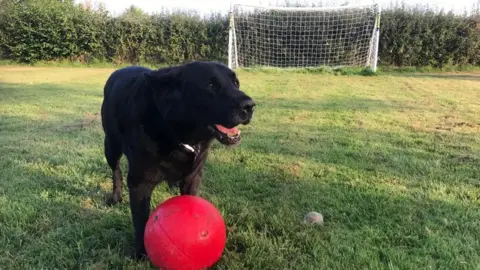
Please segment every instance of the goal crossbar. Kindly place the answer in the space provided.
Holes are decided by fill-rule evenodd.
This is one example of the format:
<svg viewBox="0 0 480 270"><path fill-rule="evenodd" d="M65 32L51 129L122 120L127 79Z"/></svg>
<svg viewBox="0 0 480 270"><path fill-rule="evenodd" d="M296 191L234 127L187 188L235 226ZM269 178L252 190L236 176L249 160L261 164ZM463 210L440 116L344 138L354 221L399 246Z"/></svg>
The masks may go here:
<svg viewBox="0 0 480 270"><path fill-rule="evenodd" d="M352 5L338 6L316 7L292 7L270 6L262 5L240 4L235 4L235 3L230 6L232 7L238 5L238 6L254 8L270 10L289 11L320 11L337 10L348 9L363 8L367 8L373 6L371 5Z"/></svg>
<svg viewBox="0 0 480 270"><path fill-rule="evenodd" d="M231 69L255 66L281 68L307 68L325 66L335 67L344 66L367 66L376 71L379 40L380 18L381 10L379 4L326 7L283 7L232 3L229 16L228 64Z"/></svg>

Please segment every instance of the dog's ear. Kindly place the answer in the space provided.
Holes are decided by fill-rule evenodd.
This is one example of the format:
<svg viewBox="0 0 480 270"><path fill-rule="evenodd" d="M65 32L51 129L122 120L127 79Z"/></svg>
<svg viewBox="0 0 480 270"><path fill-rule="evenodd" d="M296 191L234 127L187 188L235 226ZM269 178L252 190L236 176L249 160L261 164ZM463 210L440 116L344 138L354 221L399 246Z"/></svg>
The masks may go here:
<svg viewBox="0 0 480 270"><path fill-rule="evenodd" d="M181 119L184 114L184 104L181 102L182 98L182 81L181 79L182 71L181 67L170 67L172 68L161 69L144 74L148 84L152 87L154 101L158 110L164 118L172 120L177 119Z"/></svg>
<svg viewBox="0 0 480 270"><path fill-rule="evenodd" d="M152 71L144 74L146 79L147 83L154 88L160 89L164 88L179 87L182 71L181 67L172 67Z"/></svg>

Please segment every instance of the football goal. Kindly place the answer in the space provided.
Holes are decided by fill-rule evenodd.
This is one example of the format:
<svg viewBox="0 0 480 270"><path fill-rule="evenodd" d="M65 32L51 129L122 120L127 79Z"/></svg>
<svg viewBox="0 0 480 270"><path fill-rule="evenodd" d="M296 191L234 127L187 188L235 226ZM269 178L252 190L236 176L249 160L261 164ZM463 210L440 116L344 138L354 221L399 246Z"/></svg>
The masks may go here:
<svg viewBox="0 0 480 270"><path fill-rule="evenodd" d="M230 68L251 67L295 68L328 67L369 67L376 72L377 54L379 42L380 8L378 4L330 7L284 7L232 4L230 12L230 22L228 46L228 64Z"/></svg>

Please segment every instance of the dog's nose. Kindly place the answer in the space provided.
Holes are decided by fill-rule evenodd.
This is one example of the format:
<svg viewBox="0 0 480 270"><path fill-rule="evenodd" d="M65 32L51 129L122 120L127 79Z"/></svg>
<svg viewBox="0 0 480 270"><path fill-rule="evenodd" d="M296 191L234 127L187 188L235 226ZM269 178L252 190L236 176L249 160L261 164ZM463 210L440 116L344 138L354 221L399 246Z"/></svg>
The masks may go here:
<svg viewBox="0 0 480 270"><path fill-rule="evenodd" d="M253 117L253 112L256 104L255 103L251 98L247 97L243 99L242 100L239 104L241 109L240 115L240 119L242 120L244 125L249 124Z"/></svg>
<svg viewBox="0 0 480 270"><path fill-rule="evenodd" d="M256 104L255 103L253 99L249 98L244 98L239 105L242 110L247 112L249 113L253 111Z"/></svg>

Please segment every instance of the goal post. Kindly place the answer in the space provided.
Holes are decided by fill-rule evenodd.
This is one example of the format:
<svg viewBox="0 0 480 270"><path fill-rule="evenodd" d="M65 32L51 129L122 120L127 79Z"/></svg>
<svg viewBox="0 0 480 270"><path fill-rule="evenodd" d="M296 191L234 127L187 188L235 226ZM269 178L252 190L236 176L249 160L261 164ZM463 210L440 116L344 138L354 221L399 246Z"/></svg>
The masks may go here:
<svg viewBox="0 0 480 270"><path fill-rule="evenodd" d="M380 18L381 10L379 4L327 7L286 7L251 5L232 3L230 8L229 17L228 66L233 69L245 67L290 68L312 68L324 66L333 67L369 67L376 72L380 30Z"/></svg>

